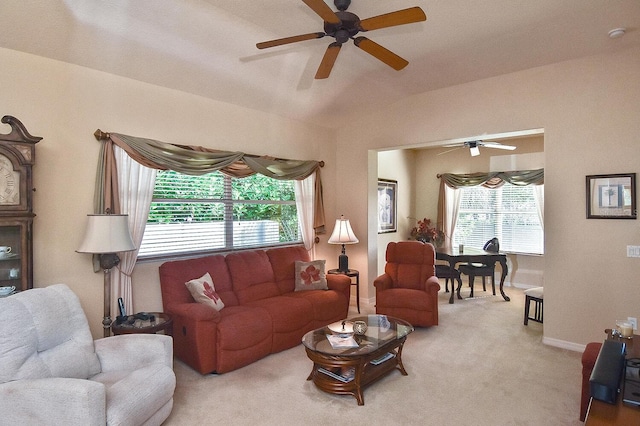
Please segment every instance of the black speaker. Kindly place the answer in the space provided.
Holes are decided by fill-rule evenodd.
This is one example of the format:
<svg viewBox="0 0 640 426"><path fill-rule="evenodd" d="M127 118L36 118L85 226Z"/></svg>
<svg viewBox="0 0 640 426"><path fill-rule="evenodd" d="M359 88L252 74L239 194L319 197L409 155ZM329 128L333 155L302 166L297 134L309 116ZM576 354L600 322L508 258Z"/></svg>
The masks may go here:
<svg viewBox="0 0 640 426"><path fill-rule="evenodd" d="M598 400L615 405L620 389L620 385L625 364L625 352L626 346L623 342L612 340L605 340L601 348L589 380L591 397Z"/></svg>

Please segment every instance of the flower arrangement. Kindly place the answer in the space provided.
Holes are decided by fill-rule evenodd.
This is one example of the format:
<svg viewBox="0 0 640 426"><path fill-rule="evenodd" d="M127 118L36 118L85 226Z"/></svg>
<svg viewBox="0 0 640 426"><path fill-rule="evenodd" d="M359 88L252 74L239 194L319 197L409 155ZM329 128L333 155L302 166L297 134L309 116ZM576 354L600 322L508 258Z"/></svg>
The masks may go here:
<svg viewBox="0 0 640 426"><path fill-rule="evenodd" d="M418 241L427 242L433 243L434 245L438 246L444 243L445 235L443 231L438 229L432 225L432 220L425 218L418 221L417 226L412 229L410 233L410 237Z"/></svg>

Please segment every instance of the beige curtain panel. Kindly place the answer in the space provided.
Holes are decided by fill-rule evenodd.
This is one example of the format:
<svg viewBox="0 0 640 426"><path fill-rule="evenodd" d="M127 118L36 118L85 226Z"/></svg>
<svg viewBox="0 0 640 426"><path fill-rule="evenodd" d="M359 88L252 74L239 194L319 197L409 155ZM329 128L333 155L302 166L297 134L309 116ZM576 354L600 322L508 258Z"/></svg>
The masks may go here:
<svg viewBox="0 0 640 426"><path fill-rule="evenodd" d="M275 179L288 180L302 180L316 172L314 227L317 233L325 233L325 220L320 171L321 163L317 161L307 161L261 157L240 152L219 151L197 146L176 145L154 140L113 133L105 133L97 130L95 134L96 138L104 141L100 156L96 186L96 196L94 201L96 213L104 213L108 208L111 213L120 213L116 167L113 150L114 144L120 147L135 161L147 167L162 170L172 170L191 175L199 175L219 171L233 177L240 178L259 173Z"/></svg>

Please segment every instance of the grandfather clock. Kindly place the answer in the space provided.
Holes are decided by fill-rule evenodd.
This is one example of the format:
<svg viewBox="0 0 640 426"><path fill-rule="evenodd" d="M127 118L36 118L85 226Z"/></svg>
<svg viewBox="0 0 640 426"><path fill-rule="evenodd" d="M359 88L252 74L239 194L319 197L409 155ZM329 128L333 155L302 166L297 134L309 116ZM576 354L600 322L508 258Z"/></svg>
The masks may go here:
<svg viewBox="0 0 640 426"><path fill-rule="evenodd" d="M33 212L33 196L32 167L35 161L35 144L43 138L31 136L19 120L14 117L7 115L1 118L2 123L8 124L11 128L11 132L7 134L0 134L0 286L15 286L17 292L33 288L33 220L35 216Z"/></svg>

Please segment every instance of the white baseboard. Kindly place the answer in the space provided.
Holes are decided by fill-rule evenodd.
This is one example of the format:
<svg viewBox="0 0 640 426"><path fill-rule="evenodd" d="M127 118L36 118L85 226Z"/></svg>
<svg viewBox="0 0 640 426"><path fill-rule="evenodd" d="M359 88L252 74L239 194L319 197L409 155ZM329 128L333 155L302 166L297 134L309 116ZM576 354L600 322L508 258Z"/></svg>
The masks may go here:
<svg viewBox="0 0 640 426"><path fill-rule="evenodd" d="M519 269L516 271L510 271L509 275L507 278L511 285L519 288L523 288L544 287L544 278L543 271L530 269L531 270L523 269Z"/></svg>
<svg viewBox="0 0 640 426"><path fill-rule="evenodd" d="M586 345L580 344L575 343L546 337L543 337L542 342L547 345L577 352L584 352Z"/></svg>

